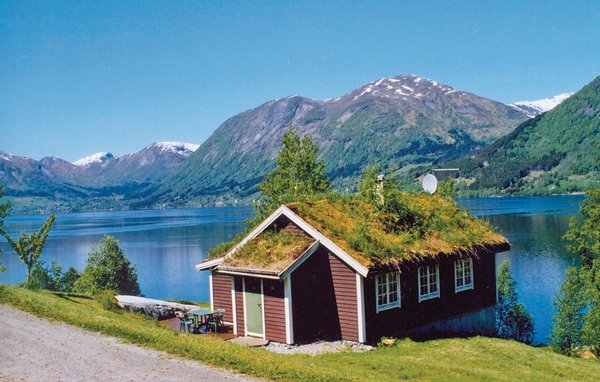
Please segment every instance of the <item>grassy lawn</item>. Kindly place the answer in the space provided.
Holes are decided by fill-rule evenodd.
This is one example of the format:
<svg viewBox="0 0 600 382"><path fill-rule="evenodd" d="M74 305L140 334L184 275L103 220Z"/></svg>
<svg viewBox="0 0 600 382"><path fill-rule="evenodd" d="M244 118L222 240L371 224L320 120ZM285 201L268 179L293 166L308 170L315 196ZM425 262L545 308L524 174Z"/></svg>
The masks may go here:
<svg viewBox="0 0 600 382"><path fill-rule="evenodd" d="M553 380L598 380L600 376L600 362L596 360L587 360L564 357L545 348L537 348L510 341L478 337L467 339L446 339L423 342L399 341L396 347L380 348L368 353L358 353L344 352L315 356L275 354L262 349L248 348L203 336L182 334L162 326L155 320L129 312L103 310L98 302L85 296L71 295L41 291L35 292L16 287L0 285L0 303L8 303L35 315L61 321L90 330L121 338L132 343L179 355L191 359L261 377L282 380L311 380L315 381L342 380L462 380L548 381Z"/></svg>

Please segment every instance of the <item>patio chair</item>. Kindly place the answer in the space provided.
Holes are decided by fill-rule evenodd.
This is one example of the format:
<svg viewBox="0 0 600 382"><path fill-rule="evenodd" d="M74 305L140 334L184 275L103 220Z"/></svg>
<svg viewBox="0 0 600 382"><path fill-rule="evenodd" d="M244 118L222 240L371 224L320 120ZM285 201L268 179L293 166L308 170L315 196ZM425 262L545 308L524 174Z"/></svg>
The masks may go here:
<svg viewBox="0 0 600 382"><path fill-rule="evenodd" d="M184 329L186 333L190 333L190 327L192 327L193 329L194 323L193 319L190 319L187 313L185 312L177 312L176 315L179 318L180 322L180 327L179 331L181 332L183 328Z"/></svg>
<svg viewBox="0 0 600 382"><path fill-rule="evenodd" d="M220 309L218 309L216 314L215 314L210 318L208 320L207 325L212 328L213 328L215 333L218 333L219 328L223 325L223 315L225 311L226 310Z"/></svg>

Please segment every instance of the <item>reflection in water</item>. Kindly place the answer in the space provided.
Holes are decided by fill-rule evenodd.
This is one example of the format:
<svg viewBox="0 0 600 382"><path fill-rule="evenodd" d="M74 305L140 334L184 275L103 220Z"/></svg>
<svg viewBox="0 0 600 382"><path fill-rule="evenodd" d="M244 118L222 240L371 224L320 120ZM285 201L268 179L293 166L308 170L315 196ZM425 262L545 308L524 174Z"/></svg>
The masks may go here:
<svg viewBox="0 0 600 382"><path fill-rule="evenodd" d="M221 242L232 238L244 229L246 220L250 218L252 211L249 207L229 208L185 209L67 214L58 215L55 226L48 240L42 259L47 262L54 260L64 267L74 266L82 271L89 253L107 233L117 238L133 263L137 264L140 284L143 294L154 298L205 301L209 300L207 272L195 272L194 265L203 258L208 250ZM562 237L568 228L568 220L577 213L581 196L554 196L549 197L489 198L461 199L459 203L477 215L486 219L508 238L512 246L512 251L497 256L497 264L509 259L512 273L517 282L520 299L533 316L536 327L536 343L547 342L553 311L552 300L563 279L566 268L572 264L578 264L578 260L565 252ZM0 274L0 282L16 284L24 280L25 268L15 254L4 253L0 262L8 267L8 271ZM37 230L48 216L12 216L6 224L10 234L16 236L22 230ZM6 242L0 242L0 246L9 252Z"/></svg>

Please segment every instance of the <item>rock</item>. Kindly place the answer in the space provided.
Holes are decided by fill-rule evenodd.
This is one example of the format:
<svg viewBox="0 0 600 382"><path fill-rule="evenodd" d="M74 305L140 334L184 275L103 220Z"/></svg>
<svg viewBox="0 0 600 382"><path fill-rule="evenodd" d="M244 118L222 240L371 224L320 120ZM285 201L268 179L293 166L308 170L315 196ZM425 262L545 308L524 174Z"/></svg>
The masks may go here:
<svg viewBox="0 0 600 382"><path fill-rule="evenodd" d="M200 307L193 305L181 304L177 303L135 296L119 295L115 297L119 306L127 310L138 313L142 313L158 320L162 320L174 317L176 312L181 311L187 311L197 309Z"/></svg>

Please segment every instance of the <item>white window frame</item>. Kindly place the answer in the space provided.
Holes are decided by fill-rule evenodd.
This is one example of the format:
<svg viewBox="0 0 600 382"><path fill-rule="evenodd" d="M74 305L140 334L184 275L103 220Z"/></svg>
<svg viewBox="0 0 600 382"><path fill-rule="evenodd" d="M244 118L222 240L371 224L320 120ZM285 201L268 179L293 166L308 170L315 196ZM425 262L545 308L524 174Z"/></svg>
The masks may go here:
<svg viewBox="0 0 600 382"><path fill-rule="evenodd" d="M375 275L375 287L376 309L377 313L386 310L396 308L401 308L401 303L400 272L396 271L382 274ZM391 302L384 304L379 305L379 276L383 275L387 276L386 277L386 293L389 302L389 298L390 292L389 287L390 281L393 281L392 277L395 277L396 285L396 289L397 301Z"/></svg>
<svg viewBox="0 0 600 382"><path fill-rule="evenodd" d="M440 292L439 269L439 264L432 265L424 266L418 268L418 288L419 302L431 299L440 297ZM430 271L430 267L435 266L436 280L436 285L437 287L435 292L429 292L429 281L427 285L428 293L424 294L421 294L421 270L426 268L427 272L427 280L429 280L431 272Z"/></svg>
<svg viewBox="0 0 600 382"><path fill-rule="evenodd" d="M473 263L471 258L466 258L462 259L456 259L454 265L455 283L455 293L463 291L470 290L474 288L474 276ZM465 276L464 271L467 265L470 271L470 283L461 285L459 287L458 283L459 279L458 266L462 262L462 270L463 272L462 277L463 281Z"/></svg>

